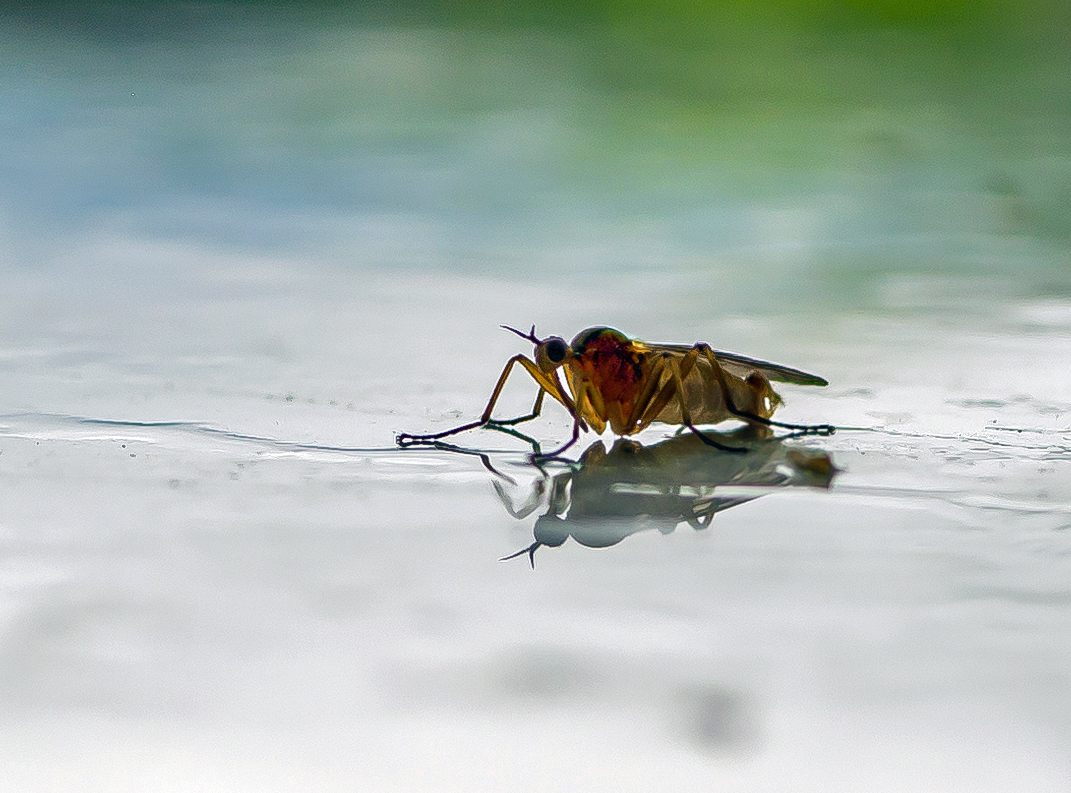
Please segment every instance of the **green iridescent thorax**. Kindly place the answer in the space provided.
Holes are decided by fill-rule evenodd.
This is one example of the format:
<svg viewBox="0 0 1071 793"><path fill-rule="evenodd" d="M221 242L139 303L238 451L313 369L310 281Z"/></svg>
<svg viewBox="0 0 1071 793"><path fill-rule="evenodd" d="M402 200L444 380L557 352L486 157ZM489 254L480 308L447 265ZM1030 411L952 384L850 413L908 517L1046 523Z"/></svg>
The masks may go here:
<svg viewBox="0 0 1071 793"><path fill-rule="evenodd" d="M612 346L631 345L631 340L618 330L607 327L593 327L580 332L573 340L570 345L574 355L583 356L585 351L590 347L596 347L600 349L608 349Z"/></svg>

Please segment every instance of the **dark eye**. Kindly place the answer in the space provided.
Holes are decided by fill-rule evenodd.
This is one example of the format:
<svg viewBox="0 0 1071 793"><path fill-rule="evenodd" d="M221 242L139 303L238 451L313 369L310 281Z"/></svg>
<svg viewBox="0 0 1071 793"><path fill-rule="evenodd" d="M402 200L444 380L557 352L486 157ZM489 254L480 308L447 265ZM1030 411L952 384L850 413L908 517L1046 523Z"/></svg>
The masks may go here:
<svg viewBox="0 0 1071 793"><path fill-rule="evenodd" d="M567 350L566 344L561 339L552 339L546 343L545 350L547 357L552 363L559 363L564 360Z"/></svg>

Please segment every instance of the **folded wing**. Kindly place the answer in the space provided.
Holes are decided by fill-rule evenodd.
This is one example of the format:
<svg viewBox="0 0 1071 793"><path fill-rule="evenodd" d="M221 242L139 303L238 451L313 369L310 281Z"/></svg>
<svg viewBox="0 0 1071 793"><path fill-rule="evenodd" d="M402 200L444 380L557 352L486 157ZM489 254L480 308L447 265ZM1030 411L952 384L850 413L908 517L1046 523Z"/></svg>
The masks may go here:
<svg viewBox="0 0 1071 793"><path fill-rule="evenodd" d="M713 354L720 364L733 374L744 378L748 372L758 371L771 380L793 384L823 386L828 385L828 381L818 376L793 368L729 352L714 350ZM671 344L651 344L643 342L635 342L649 352L670 352L680 355L690 352L694 346Z"/></svg>

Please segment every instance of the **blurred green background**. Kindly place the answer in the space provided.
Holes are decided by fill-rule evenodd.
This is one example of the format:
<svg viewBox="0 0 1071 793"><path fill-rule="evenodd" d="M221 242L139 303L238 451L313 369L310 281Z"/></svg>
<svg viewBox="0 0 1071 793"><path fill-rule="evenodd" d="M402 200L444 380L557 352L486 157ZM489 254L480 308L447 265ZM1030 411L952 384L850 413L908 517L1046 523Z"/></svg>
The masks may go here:
<svg viewBox="0 0 1071 793"><path fill-rule="evenodd" d="M425 268L532 276L603 278L611 270L708 271L735 301L759 284L778 299L877 305L888 297L890 272L952 279L937 291L982 298L1066 294L1071 287L1068 247L1071 242L1071 18L1061 2L741 1L733 2L152 4L148 3L10 5L1 12L0 198L7 263L35 267L101 234L234 250L300 252L350 267Z"/></svg>

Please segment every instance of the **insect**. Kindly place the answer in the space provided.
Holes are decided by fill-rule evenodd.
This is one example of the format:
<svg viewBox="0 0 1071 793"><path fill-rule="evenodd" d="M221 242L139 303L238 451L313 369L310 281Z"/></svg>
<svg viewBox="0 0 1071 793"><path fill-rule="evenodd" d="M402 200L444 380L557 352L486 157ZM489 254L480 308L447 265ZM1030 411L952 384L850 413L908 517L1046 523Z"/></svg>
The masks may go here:
<svg viewBox="0 0 1071 793"><path fill-rule="evenodd" d="M739 419L753 424L785 428L809 434L832 434L836 429L830 425L799 425L776 422L769 418L783 401L770 385L770 380L806 385L827 386L827 380L799 370L731 353L714 350L708 345L651 344L629 338L615 328L596 327L582 331L569 343L556 336L537 338L534 325L527 334L506 325L502 327L535 344L534 360L520 354L510 358L503 370L480 419L442 432L422 435L403 433L396 438L399 445L434 444L443 438L477 427L506 428L539 417L546 394L561 404L573 418L572 437L556 451L535 456L542 459L557 457L578 441L581 430L601 434L608 425L616 436L632 436L656 422L688 428L708 445L728 452L747 452L746 447L724 445L699 430L696 425L715 424L730 419ZM531 414L512 419L494 420L491 413L509 376L518 364L540 385ZM568 389L563 385L559 372L564 372Z"/></svg>

